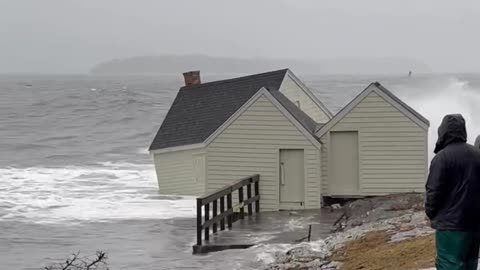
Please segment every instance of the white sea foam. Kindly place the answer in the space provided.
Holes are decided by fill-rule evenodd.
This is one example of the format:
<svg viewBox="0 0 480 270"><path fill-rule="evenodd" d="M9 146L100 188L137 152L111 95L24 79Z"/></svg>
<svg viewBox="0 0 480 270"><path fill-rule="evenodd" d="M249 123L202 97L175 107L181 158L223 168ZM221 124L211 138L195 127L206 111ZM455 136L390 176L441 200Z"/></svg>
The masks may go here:
<svg viewBox="0 0 480 270"><path fill-rule="evenodd" d="M287 251L293 247L293 245L289 244L266 244L268 245L261 244L263 245L258 245L252 248L252 250L255 249L255 255L256 253L255 260L257 261L264 265L272 264L273 263L277 260L279 256L281 256L287 252Z"/></svg>
<svg viewBox="0 0 480 270"><path fill-rule="evenodd" d="M137 148L135 152L135 153L140 154L146 154L148 155L149 153L148 148L144 147L140 147L142 148Z"/></svg>
<svg viewBox="0 0 480 270"><path fill-rule="evenodd" d="M0 219L21 219L33 222L52 223L67 221L101 221L115 219L166 219L178 217L193 217L195 213L194 199L187 197L163 196L159 195L154 174L153 166L148 165L139 165L124 163L111 163L107 162L97 166L85 167L68 166L61 168L36 167L24 168L0 168L0 173L2 180L0 187Z"/></svg>
<svg viewBox="0 0 480 270"><path fill-rule="evenodd" d="M428 119L430 120L429 138L429 157L433 158L433 151L437 138L437 129L441 122L444 115L454 113L461 113L465 119L467 124L468 142L473 143L477 135L480 135L480 89L475 89L471 87L468 81L461 80L455 77L448 77L444 78L432 78L430 83L413 86L407 85L399 86L398 93L403 100Z"/></svg>

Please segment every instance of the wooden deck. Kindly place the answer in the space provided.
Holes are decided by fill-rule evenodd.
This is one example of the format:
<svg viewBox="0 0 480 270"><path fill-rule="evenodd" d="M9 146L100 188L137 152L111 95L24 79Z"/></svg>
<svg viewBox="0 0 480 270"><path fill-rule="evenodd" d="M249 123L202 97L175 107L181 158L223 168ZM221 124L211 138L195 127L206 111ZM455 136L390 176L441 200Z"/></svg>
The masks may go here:
<svg viewBox="0 0 480 270"><path fill-rule="evenodd" d="M236 222L231 230L220 231L211 235L209 240L204 242L202 246L194 246L194 253L205 253L229 249L247 248L258 244L281 243L294 243L303 241L307 241L309 225L312 225L311 236L311 242L323 238L330 234L334 223L342 214L342 212L331 212L325 209L317 210L288 211L270 212L263 212L249 216L245 216L244 219Z"/></svg>

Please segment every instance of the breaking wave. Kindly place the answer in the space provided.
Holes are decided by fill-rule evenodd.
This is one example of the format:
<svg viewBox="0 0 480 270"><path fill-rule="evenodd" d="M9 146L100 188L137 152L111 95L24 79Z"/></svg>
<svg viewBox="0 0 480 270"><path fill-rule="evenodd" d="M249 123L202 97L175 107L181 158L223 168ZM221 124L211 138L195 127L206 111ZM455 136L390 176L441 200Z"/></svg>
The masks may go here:
<svg viewBox="0 0 480 270"><path fill-rule="evenodd" d="M194 217L194 198L159 195L152 166L123 163L115 163L105 162L95 166L83 167L72 166L60 167L0 168L3 183L0 189L0 220L21 220L38 223L55 223L65 221L104 221L118 219L168 219L178 217Z"/></svg>
<svg viewBox="0 0 480 270"><path fill-rule="evenodd" d="M428 119L430 120L429 141L429 157L432 158L434 146L437 139L437 129L441 122L444 115L449 114L458 113L462 114L466 121L467 125L468 142L473 143L477 135L480 135L480 89L476 89L471 86L469 81L460 79L456 77L433 78L425 82L414 86L406 85L404 90L400 87L399 95L404 95L404 100L415 109Z"/></svg>

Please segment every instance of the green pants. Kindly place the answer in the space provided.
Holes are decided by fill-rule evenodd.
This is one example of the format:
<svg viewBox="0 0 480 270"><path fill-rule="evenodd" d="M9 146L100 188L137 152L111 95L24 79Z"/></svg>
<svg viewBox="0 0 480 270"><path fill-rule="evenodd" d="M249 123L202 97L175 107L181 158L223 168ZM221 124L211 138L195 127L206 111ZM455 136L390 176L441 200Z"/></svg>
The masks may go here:
<svg viewBox="0 0 480 270"><path fill-rule="evenodd" d="M480 234L474 233L455 231L436 231L436 249L437 253L436 262L436 266L437 270L477 270L480 242Z"/></svg>

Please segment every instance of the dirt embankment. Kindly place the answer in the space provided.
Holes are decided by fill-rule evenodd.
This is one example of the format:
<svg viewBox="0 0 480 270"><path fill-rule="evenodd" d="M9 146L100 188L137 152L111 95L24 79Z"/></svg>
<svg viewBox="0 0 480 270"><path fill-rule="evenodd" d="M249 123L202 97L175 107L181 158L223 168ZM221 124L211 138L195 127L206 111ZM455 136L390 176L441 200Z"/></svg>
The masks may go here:
<svg viewBox="0 0 480 270"><path fill-rule="evenodd" d="M435 252L433 235L427 235L401 241L391 241L391 233L387 231L374 231L368 233L360 238L352 241L346 242L344 246L334 251L329 260L340 262L343 264L341 269L361 270L359 269L378 270L390 269L393 270L416 270L431 267L434 265Z"/></svg>
<svg viewBox="0 0 480 270"><path fill-rule="evenodd" d="M396 223L390 230L371 231L357 239L345 242L342 247L333 251L332 256L328 259L343 263L342 269L369 269L373 270L388 269L415 270L434 266L435 250L434 239L426 219L413 222L407 219L403 222ZM398 194L381 197L359 200L350 203L345 206L347 219L342 225L344 229L348 229L365 224L382 221L401 216L407 216L411 213L415 213L419 217L423 217L424 203L424 194L410 193L408 194Z"/></svg>

